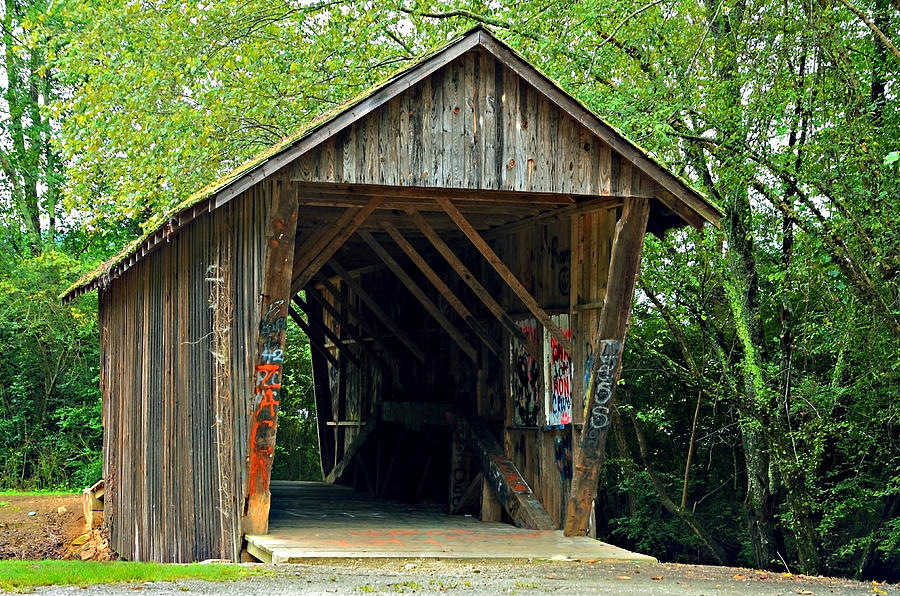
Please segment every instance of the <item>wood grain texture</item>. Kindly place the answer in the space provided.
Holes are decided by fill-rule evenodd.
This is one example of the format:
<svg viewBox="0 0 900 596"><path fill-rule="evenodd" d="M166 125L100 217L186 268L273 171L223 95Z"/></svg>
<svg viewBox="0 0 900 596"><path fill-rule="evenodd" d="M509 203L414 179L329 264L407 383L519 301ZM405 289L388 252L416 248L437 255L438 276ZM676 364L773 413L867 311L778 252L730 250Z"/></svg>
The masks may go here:
<svg viewBox="0 0 900 596"><path fill-rule="evenodd" d="M597 484L604 457L606 439L610 424L610 413L615 401L615 390L621 371L624 343L631 317L631 310L649 212L649 201L642 199L626 200L622 215L617 225L612 251L605 299L591 350L592 365L584 396L585 425L579 449L575 457L571 496L569 500L564 530L567 536L585 535L588 531L590 514L597 491Z"/></svg>
<svg viewBox="0 0 900 596"><path fill-rule="evenodd" d="M654 189L653 180L638 171L637 179L648 178L645 184L621 184L609 178L610 146L565 112L520 75L486 52L471 51L462 55L341 131L343 151L336 151L331 141L314 147L291 165L291 176L294 181L484 190L501 190L607 196L620 187L649 197ZM596 171L607 175L599 179L591 174Z"/></svg>

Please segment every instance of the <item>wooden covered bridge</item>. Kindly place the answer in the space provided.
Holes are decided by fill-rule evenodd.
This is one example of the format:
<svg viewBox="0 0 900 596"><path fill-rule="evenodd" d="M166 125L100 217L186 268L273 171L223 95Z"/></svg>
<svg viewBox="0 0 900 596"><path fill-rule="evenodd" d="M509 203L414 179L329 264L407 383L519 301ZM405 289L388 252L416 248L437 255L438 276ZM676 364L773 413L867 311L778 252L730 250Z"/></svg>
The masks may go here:
<svg viewBox="0 0 900 596"><path fill-rule="evenodd" d="M482 518L539 529L564 527L568 536L587 533L646 230L659 234L672 227L719 222L717 209L558 87L484 29L477 27L347 106L186 200L159 228L73 287L65 299L98 288L101 329L106 517L114 549L127 558L168 561L239 557L244 535L267 532L286 322L291 317L310 337L322 467L327 480L392 498L445 499L450 512L479 512Z"/></svg>

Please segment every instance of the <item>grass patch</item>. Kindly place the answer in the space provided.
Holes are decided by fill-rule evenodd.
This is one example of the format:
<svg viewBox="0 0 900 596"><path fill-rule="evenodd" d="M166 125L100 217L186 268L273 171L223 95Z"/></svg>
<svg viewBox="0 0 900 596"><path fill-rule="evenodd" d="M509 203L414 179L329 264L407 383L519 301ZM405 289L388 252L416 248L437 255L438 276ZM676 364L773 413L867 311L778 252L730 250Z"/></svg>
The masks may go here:
<svg viewBox="0 0 900 596"><path fill-rule="evenodd" d="M39 586L60 585L88 586L97 584L160 581L173 581L183 579L195 579L215 581L227 581L267 573L266 570L231 564L189 564L185 565L119 561L109 562L54 560L34 561L6 560L0 562L0 589L19 592L29 590Z"/></svg>
<svg viewBox="0 0 900 596"><path fill-rule="evenodd" d="M81 493L77 491L69 490L44 490L24 491L4 489L0 489L0 497L11 497L34 496L68 496L79 497Z"/></svg>

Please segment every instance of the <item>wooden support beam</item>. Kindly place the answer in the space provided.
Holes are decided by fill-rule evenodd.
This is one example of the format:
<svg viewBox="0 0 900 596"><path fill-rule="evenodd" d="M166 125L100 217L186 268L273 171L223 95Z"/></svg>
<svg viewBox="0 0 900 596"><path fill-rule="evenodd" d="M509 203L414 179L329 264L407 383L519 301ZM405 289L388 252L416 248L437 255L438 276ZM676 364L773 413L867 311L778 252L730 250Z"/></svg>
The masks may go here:
<svg viewBox="0 0 900 596"><path fill-rule="evenodd" d="M510 206L520 206L564 205L576 203L571 194L506 190L463 189L438 187L388 186L382 185L294 181L301 196L308 194L333 194L343 197L364 195L389 197L393 202L402 199L432 200L439 195L449 199L475 203L479 202L504 203Z"/></svg>
<svg viewBox="0 0 900 596"><path fill-rule="evenodd" d="M474 477L465 491L462 496L458 499L455 507L451 507L450 514L454 514L465 511L468 509L477 510L482 492L483 482L484 484L483 474L479 472Z"/></svg>
<svg viewBox="0 0 900 596"><path fill-rule="evenodd" d="M420 363L425 364L424 353L409 336L404 330L400 328L386 312L381 307L361 286L334 258L328 261L329 267L335 272L362 301L394 334L409 350Z"/></svg>
<svg viewBox="0 0 900 596"><path fill-rule="evenodd" d="M354 341L373 359L377 361L383 361L383 357L372 349L357 330L348 322L337 308L325 299L316 291L307 288L305 292L307 299L315 302L335 320L341 327L342 331L346 331L350 338Z"/></svg>
<svg viewBox="0 0 900 596"><path fill-rule="evenodd" d="M457 427L452 430L451 437L449 485L448 510L450 514L456 513L464 504L464 500L472 484L472 459L460 434Z"/></svg>
<svg viewBox="0 0 900 596"><path fill-rule="evenodd" d="M359 228L383 200L382 196L372 197L365 206L356 211L347 224L337 232L321 250L294 278L291 284L292 293L300 292L318 271L337 251Z"/></svg>
<svg viewBox="0 0 900 596"><path fill-rule="evenodd" d="M477 351L444 315L425 293L409 276L405 271L369 232L360 232L361 237L416 298L429 313L453 339L464 353L473 361L477 363Z"/></svg>
<svg viewBox="0 0 900 596"><path fill-rule="evenodd" d="M378 422L378 416L376 411L371 416L345 451L342 459L323 480L329 484L333 484L341 479L343 475L352 463L361 448L372 434Z"/></svg>
<svg viewBox="0 0 900 596"><path fill-rule="evenodd" d="M436 200L439 204L487 260L532 314L565 349L571 352L571 343L570 339L538 304L528 291L490 247L477 231L451 202L445 198L437 198Z"/></svg>
<svg viewBox="0 0 900 596"><path fill-rule="evenodd" d="M292 283L297 272L305 271L314 258L319 255L324 247L330 240L335 230L340 230L347 226L353 217L363 205L345 209L339 216L320 222L315 228L308 232L303 232L304 239L302 244L295 250ZM304 208L304 222L298 222L298 225L302 225L311 217Z"/></svg>
<svg viewBox="0 0 900 596"><path fill-rule="evenodd" d="M311 345L317 348L316 352L311 354L311 365L315 400L318 442L321 469L323 477L328 475L335 465L336 451L335 434L329 426L334 417L328 371L326 361L332 365L335 369L339 369L339 364L330 351L324 347L325 340L323 334L309 326L292 306L289 310L290 315L307 336Z"/></svg>
<svg viewBox="0 0 900 596"><path fill-rule="evenodd" d="M269 489L272 461L275 447L278 407L280 402L283 356L290 291L291 269L296 238L297 206L296 194L292 192L280 181L273 181L272 186L272 199L267 224L267 237L261 293L260 315L252 382L254 392L249 422L248 475L247 491L243 502L241 528L243 534L267 534L271 495Z"/></svg>
<svg viewBox="0 0 900 596"><path fill-rule="evenodd" d="M465 266L452 250L440 237L437 233L417 211L409 209L408 213L420 230L437 250L496 318L512 337L538 362L542 362L542 357L537 346L530 341L521 329L510 317L503 308Z"/></svg>
<svg viewBox="0 0 900 596"><path fill-rule="evenodd" d="M649 199L627 199L621 217L617 223L608 276L606 299L601 312L595 341L591 347L593 362L584 395L585 419L580 448L576 451L570 499L568 505L564 529L567 536L587 535L590 517L597 492L599 475L604 460L606 439L609 431L610 413L615 401L615 389L621 373L623 348L630 320L644 237L646 233L649 210Z"/></svg>
<svg viewBox="0 0 900 596"><path fill-rule="evenodd" d="M402 359L388 346L381 340L379 331L371 324L368 321L350 301L327 277L320 275L317 279L324 289L330 293L335 300L341 304L342 309L357 321L359 328L370 336L377 347L382 351L384 355L391 359L394 365L400 366Z"/></svg>
<svg viewBox="0 0 900 596"><path fill-rule="evenodd" d="M604 196L570 205L557 207L517 221L495 227L483 235L488 238L494 238L504 233L537 224L544 223L550 220L558 220L562 218L596 211L616 208L623 205L622 198L613 196Z"/></svg>
<svg viewBox="0 0 900 596"><path fill-rule="evenodd" d="M447 416L455 431L479 464L483 474L491 488L504 508L518 527L539 530L552 530L557 528L555 524L516 467L505 455L500 445L488 428L478 419L470 419L458 414L451 414Z"/></svg>
<svg viewBox="0 0 900 596"><path fill-rule="evenodd" d="M382 226L388 233L394 241L413 262L440 293L490 350L499 357L503 354L499 343L493 338L485 327L479 323L475 317L418 252L402 235L393 224L386 222Z"/></svg>
<svg viewBox="0 0 900 596"><path fill-rule="evenodd" d="M289 307L289 314L297 326L306 334L310 341L310 345L324 357L333 367L338 368L339 365L337 360L328 349L318 342L314 342L312 338L315 334L310 325L306 323L293 307Z"/></svg>
<svg viewBox="0 0 900 596"><path fill-rule="evenodd" d="M361 362L358 358L334 332L328 326L311 315L311 309L310 305L301 299L299 295L295 295L292 299L295 304L306 314L310 327L323 334L328 338L341 353L346 358L358 368L362 368Z"/></svg>

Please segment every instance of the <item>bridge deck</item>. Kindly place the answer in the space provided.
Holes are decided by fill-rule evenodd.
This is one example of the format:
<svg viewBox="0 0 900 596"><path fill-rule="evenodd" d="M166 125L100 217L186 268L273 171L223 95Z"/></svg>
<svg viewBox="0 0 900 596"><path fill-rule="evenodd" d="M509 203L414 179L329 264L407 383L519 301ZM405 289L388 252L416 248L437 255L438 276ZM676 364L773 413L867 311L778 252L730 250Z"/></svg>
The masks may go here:
<svg viewBox="0 0 900 596"><path fill-rule="evenodd" d="M507 524L482 522L472 517L447 515L441 505L432 503L414 504L373 498L347 487L310 482L273 482L268 535L247 535L249 552L264 562L286 563L318 558L409 558L500 559L572 559L607 561L656 562L652 557L635 553L585 537L568 538L559 530L525 530Z"/></svg>

